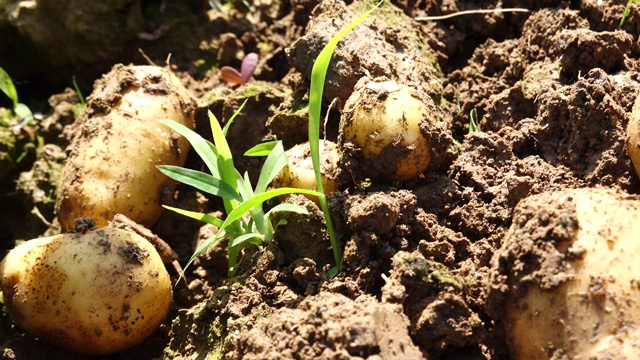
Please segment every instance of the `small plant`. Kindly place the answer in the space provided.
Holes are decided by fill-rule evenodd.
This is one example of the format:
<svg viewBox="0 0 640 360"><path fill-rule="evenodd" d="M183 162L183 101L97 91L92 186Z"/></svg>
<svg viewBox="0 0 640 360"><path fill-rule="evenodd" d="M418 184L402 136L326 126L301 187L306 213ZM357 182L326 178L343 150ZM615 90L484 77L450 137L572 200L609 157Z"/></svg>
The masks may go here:
<svg viewBox="0 0 640 360"><path fill-rule="evenodd" d="M232 84L242 85L248 82L253 75L258 63L258 55L255 53L249 53L243 58L240 71L236 69L229 66L223 66L220 70L220 76L223 80Z"/></svg>
<svg viewBox="0 0 640 360"><path fill-rule="evenodd" d="M477 112L475 108L474 108L470 111L469 118L469 134L481 131L479 126L477 122Z"/></svg>
<svg viewBox="0 0 640 360"><path fill-rule="evenodd" d="M310 154L312 161L319 195L318 199L323 212L334 256L336 266L329 271L328 275L330 279L338 273L342 260L342 254L340 244L340 236L334 229L327 203L326 196L323 189L320 162L319 145L320 141L321 107L325 79L329 64L334 51L338 43L343 37L364 20L377 8L384 2L380 1L377 5L355 20L340 31L328 42L318 56L312 69L309 97L309 136Z"/></svg>
<svg viewBox="0 0 640 360"><path fill-rule="evenodd" d="M33 121L34 117L29 107L24 104L19 102L17 91L13 82L11 78L8 74L4 69L0 67L0 89L13 103L13 111L20 119L29 123Z"/></svg>
<svg viewBox="0 0 640 360"><path fill-rule="evenodd" d="M625 23L627 21L631 14L631 6L636 3L640 2L640 0L628 0L628 1L622 16L618 27L621 28Z"/></svg>
<svg viewBox="0 0 640 360"><path fill-rule="evenodd" d="M247 151L246 156L267 156L254 190L247 173L242 176L234 166L232 154L225 137L229 127L247 102L245 100L222 129L216 117L209 111L209 116L213 139L213 144L190 129L172 120L159 120L164 124L186 138L204 162L211 174L176 166L162 165L157 168L167 176L209 194L221 197L227 214L226 219L222 220L206 214L165 206L165 208L186 216L212 224L219 229L217 233L198 247L187 263L185 269L207 248L223 237L229 237L229 273L232 274L235 268L239 251L250 243L259 247L273 242L275 225L271 223L271 215L278 211L291 211L301 213L307 213L304 208L291 204L280 204L265 212L263 208L264 202L275 197L295 193L319 196L318 192L310 190L291 188L268 189L269 184L288 162L281 141L277 141L260 144Z"/></svg>
<svg viewBox="0 0 640 360"><path fill-rule="evenodd" d="M86 108L86 101L76 81L75 75L72 79L72 84L73 82L74 89L79 99L80 103L74 106L73 111L75 115L75 116L79 116Z"/></svg>

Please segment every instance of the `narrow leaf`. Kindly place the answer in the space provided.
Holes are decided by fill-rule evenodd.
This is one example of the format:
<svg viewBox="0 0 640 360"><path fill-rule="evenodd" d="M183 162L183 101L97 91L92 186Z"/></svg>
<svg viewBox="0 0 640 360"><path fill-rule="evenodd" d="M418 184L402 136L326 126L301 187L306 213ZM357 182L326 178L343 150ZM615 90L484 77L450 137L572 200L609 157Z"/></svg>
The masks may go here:
<svg viewBox="0 0 640 360"><path fill-rule="evenodd" d="M263 193L271 182L287 164L287 157L283 147L282 142L278 142L274 147L266 159L259 176L255 191L257 193Z"/></svg>
<svg viewBox="0 0 640 360"><path fill-rule="evenodd" d="M218 153L218 165L221 177L222 180L232 185L237 179L233 174L237 172L234 167L232 154L222 129L219 122L210 110L208 113L210 121L213 138L213 141Z"/></svg>
<svg viewBox="0 0 640 360"><path fill-rule="evenodd" d="M194 131L183 125L171 119L163 119L158 121L167 126L188 140L192 147L204 162L207 167L213 176L217 178L220 178L217 162L217 157L215 151L212 151L212 147L210 143Z"/></svg>
<svg viewBox="0 0 640 360"><path fill-rule="evenodd" d="M4 69L0 67L0 89L13 103L14 109L18 103L18 96L17 91L13 82L9 75Z"/></svg>
<svg viewBox="0 0 640 360"><path fill-rule="evenodd" d="M227 121L227 122L223 129L223 133L226 138L227 134L229 128L235 119L238 114L242 111L248 100L249 99L245 99L245 100L232 115Z"/></svg>
<svg viewBox="0 0 640 360"><path fill-rule="evenodd" d="M182 215L187 217L208 223L213 225L219 228L223 224L223 220L212 216L207 214L196 212L186 210L165 205L163 205L163 209L164 208Z"/></svg>
<svg viewBox="0 0 640 360"><path fill-rule="evenodd" d="M266 213L266 216L270 216L272 214L276 212L291 212L301 214L308 214L308 213L307 209L301 206L293 204L286 203L282 203L275 206Z"/></svg>
<svg viewBox="0 0 640 360"><path fill-rule="evenodd" d="M251 198L246 200L240 204L228 214L221 229L223 229L231 223L239 219L251 209L259 205L272 198L287 194L298 193L316 196L321 196L318 192L310 190L294 188L285 187L281 188L273 189L257 194Z"/></svg>
<svg viewBox="0 0 640 360"><path fill-rule="evenodd" d="M32 112L28 106L22 103L18 103L14 108L14 111L16 115L22 119L26 119L30 124L34 119L34 117Z"/></svg>
<svg viewBox="0 0 640 360"><path fill-rule="evenodd" d="M250 149L246 151L244 155L246 156L259 157L264 156L268 156L272 150L280 141L272 141L268 142L262 143L256 145Z"/></svg>
<svg viewBox="0 0 640 360"><path fill-rule="evenodd" d="M248 243L260 246L262 242L261 238L263 237L259 234L253 233L247 233L249 234L244 234L234 238L229 242L228 248L242 247L248 244Z"/></svg>
<svg viewBox="0 0 640 360"><path fill-rule="evenodd" d="M172 179L188 185L192 186L201 191L230 200L242 201L242 197L237 193L235 189L228 184L208 174L196 170L188 169L170 165L160 165L156 167L164 174Z"/></svg>

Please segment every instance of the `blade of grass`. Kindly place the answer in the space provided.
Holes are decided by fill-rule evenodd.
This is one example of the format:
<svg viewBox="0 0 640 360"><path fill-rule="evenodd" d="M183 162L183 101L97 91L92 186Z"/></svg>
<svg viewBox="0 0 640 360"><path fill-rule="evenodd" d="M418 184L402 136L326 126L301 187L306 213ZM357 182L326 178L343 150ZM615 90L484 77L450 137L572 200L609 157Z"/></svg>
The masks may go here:
<svg viewBox="0 0 640 360"><path fill-rule="evenodd" d="M242 111L248 100L247 98L236 110L228 120L225 126L224 125L223 133L225 137L226 137L228 130L230 126L233 122L238 114Z"/></svg>
<svg viewBox="0 0 640 360"><path fill-rule="evenodd" d="M180 135L186 138L205 164L213 176L219 178L220 176L215 152L212 152L212 148L215 150L211 143L204 139L199 134L185 126L171 119L163 119L158 121L167 126Z"/></svg>
<svg viewBox="0 0 640 360"><path fill-rule="evenodd" d="M234 239L229 242L228 247L229 248L234 248L244 244L249 243L260 246L262 243L262 235L255 233L247 233L249 234L244 234L234 238ZM253 240L255 241L250 241Z"/></svg>
<svg viewBox="0 0 640 360"><path fill-rule="evenodd" d="M273 148L266 159L261 172L255 189L255 193L260 193L264 192L272 181L288 163L284 148L282 142L278 142Z"/></svg>
<svg viewBox="0 0 640 360"><path fill-rule="evenodd" d="M255 146L248 150L244 153L244 156L259 157L264 156L268 156L276 145L281 141L268 141L270 142L261 143Z"/></svg>
<svg viewBox="0 0 640 360"><path fill-rule="evenodd" d="M333 277L338 273L342 260L339 237L333 226L324 191L321 180L319 147L322 99L327 70L332 56L339 41L356 26L364 20L376 9L384 2L380 1L377 5L348 25L335 35L325 46L318 56L312 69L310 90L309 97L309 135L310 153L315 174L317 187L320 194L318 198L325 218L336 265L336 267L330 270L329 277Z"/></svg>
<svg viewBox="0 0 640 360"><path fill-rule="evenodd" d="M11 78L7 72L0 66L0 89L13 103L13 107L15 108L19 102L18 97L17 91L13 82Z"/></svg>
<svg viewBox="0 0 640 360"><path fill-rule="evenodd" d="M292 212L300 214L308 214L308 211L303 207L298 205L286 203L282 203L275 206L269 210L266 214L266 216L270 216L272 214L276 212Z"/></svg>
<svg viewBox="0 0 640 360"><path fill-rule="evenodd" d="M212 216L207 214L196 212L186 210L165 205L163 205L163 208L177 213L190 218L208 223L213 225L219 228L223 224L223 220Z"/></svg>
<svg viewBox="0 0 640 360"><path fill-rule="evenodd" d="M196 170L188 169L170 165L160 165L156 167L165 175L172 179L194 187L199 190L214 195L219 196L225 199L234 200L240 202L242 201L242 197L237 193L235 189L228 184L208 174Z"/></svg>

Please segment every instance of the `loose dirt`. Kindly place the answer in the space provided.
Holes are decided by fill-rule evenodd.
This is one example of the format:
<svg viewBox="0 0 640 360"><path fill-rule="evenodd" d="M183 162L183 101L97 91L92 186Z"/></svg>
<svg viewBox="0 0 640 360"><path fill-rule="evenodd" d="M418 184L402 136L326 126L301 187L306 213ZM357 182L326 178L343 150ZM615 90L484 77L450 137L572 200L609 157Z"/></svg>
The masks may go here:
<svg viewBox="0 0 640 360"><path fill-rule="evenodd" d="M625 129L640 86L639 58L640 6L632 5L630 18L618 28L627 1L505 1L486 0L402 1L385 4L340 43L331 63L324 94L323 137L336 142L341 109L361 76L383 76L413 86L436 105L443 135L449 143L423 176L407 182L347 183L329 198L336 228L341 234L345 260L338 276L328 280L326 273L332 266L332 254L319 210L312 201L299 197L292 201L310 209L311 217L290 216L277 239L281 247L247 248L233 277L227 277L226 243L220 242L193 263L182 282L177 283L170 317L151 339L128 352L107 359L510 359L509 348L501 321L504 296L491 285L492 261L514 221L514 209L525 198L548 191L602 186L638 195L640 183L627 154ZM314 59L332 35L374 4L366 1L256 1L250 10L239 2L229 10L204 13L198 6L169 2L142 2L145 32L159 37L131 40L116 61L110 59L109 66L121 62L146 63L136 49L141 46L150 59L163 66L170 52L172 65L198 98L197 131L209 137L207 110L226 120L247 97L245 111L235 120L228 137L241 171L257 177L260 160L242 158L243 152L260 141L278 138L288 147L304 141L307 129L305 103ZM165 212L151 230L171 245L184 264L200 243L216 232L215 228ZM12 239L36 237L48 228L42 224L27 232L14 224L37 222L30 210L38 201L34 191L23 190L2 198L18 210L1 209L0 236L8 249ZM4 359L82 359L56 350L17 331L3 346ZM261 58L253 81L239 87L223 83L214 64L238 67L244 54L257 51ZM169 205L221 215L221 202L179 185ZM74 101L58 94L51 105L59 126L46 128L61 147L68 145L70 122L63 105ZM530 12L477 14L436 21L417 21L412 18L496 7L523 7ZM474 111L480 131L469 133L470 112ZM191 153L186 166L198 169L204 164ZM48 222L53 220L51 204L43 214ZM2 192L10 193L14 184L5 181ZM59 156L49 151L47 156L59 163ZM548 205L541 201L534 204L542 210ZM50 179L49 171L39 178Z"/></svg>

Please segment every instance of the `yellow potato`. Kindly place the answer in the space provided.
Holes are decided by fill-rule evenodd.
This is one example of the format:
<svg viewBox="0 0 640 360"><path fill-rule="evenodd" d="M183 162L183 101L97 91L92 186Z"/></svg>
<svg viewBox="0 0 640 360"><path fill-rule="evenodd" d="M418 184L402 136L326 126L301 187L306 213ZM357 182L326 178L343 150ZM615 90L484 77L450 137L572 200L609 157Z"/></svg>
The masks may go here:
<svg viewBox="0 0 640 360"><path fill-rule="evenodd" d="M435 107L432 102L426 102L416 97L410 87L391 81L370 81L364 79L356 85L354 91L345 104L340 125L340 144L355 147L357 156L363 159L359 167L361 172L367 177L403 181L413 179L428 169L431 161L431 144L421 130L421 126L427 127L436 122Z"/></svg>
<svg viewBox="0 0 640 360"><path fill-rule="evenodd" d="M92 217L98 226L105 226L116 213L120 213L149 228L161 215L163 194L171 194L176 184L157 170L156 165L184 165L189 147L188 141L156 121L160 119L173 119L189 127L194 128L193 110L195 104L178 78L166 69L153 66L125 66L119 65L97 82L94 91L88 100L86 113L79 119L80 128L70 147L70 153L62 172L56 205L56 212L63 230L71 229L77 217Z"/></svg>
<svg viewBox="0 0 640 360"><path fill-rule="evenodd" d="M139 343L154 332L167 314L172 297L170 278L158 254L149 242L140 236L124 230L109 228L92 229L83 234L72 233L36 239L25 242L10 251L0 265L0 276L5 305L14 321L23 329L33 335L60 347L83 355L103 355L122 351Z"/></svg>
<svg viewBox="0 0 640 360"><path fill-rule="evenodd" d="M630 157L635 168L636 173L640 176L640 97L637 97L630 118L627 129L627 149L629 157Z"/></svg>
<svg viewBox="0 0 640 360"><path fill-rule="evenodd" d="M273 182L273 187L293 187L311 190L317 190L317 185L308 142L296 145L290 149L286 151L288 163L276 177ZM319 142L320 158L320 164L322 183L325 193L335 192L339 191L339 176L340 170L338 163L340 156L339 149L336 144L330 141L325 140ZM313 202L317 199L312 198Z"/></svg>
<svg viewBox="0 0 640 360"><path fill-rule="evenodd" d="M595 189L579 189L537 195L521 201L514 214L514 222L497 257L496 267L502 275L493 278L493 289L508 285L503 322L512 358L532 360L553 358L584 359L637 359L640 352L640 299L637 294L640 286L640 199L613 190ZM495 281L503 278L502 284L496 286Z"/></svg>

